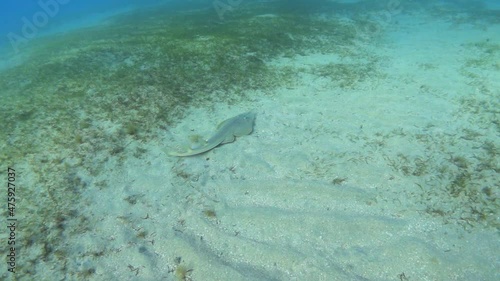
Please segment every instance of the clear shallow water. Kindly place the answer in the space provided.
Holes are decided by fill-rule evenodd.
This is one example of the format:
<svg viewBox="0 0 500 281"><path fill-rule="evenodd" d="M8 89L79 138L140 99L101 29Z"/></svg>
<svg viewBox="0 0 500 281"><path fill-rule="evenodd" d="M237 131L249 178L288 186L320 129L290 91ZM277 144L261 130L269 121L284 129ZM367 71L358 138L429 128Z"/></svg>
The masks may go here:
<svg viewBox="0 0 500 281"><path fill-rule="evenodd" d="M16 216L24 226L16 232L18 280L46 279L135 280L382 280L498 280L498 163L499 49L498 11L493 3L455 1L401 2L399 6L373 1L281 1L245 1L229 7L208 1L195 1L185 5L126 7L110 0L106 5L68 2L16 50L7 43L0 82L1 93L0 161L18 170L19 193ZM181 150L193 139L209 138L220 121L252 109L258 113L253 133L198 157L176 159L164 152ZM36 2L12 8L11 1L2 29L22 34L24 16L30 18L42 9ZM14 279L5 262L1 268L2 278ZM3 256L12 252L6 247L1 248Z"/></svg>

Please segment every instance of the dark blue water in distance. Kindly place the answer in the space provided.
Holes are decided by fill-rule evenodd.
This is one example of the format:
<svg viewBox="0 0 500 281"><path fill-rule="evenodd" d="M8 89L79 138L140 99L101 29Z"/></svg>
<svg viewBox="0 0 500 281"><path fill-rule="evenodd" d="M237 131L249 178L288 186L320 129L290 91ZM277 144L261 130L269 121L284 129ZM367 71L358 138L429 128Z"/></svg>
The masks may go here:
<svg viewBox="0 0 500 281"><path fill-rule="evenodd" d="M59 27L76 20L84 21L86 17L92 16L94 14L110 13L127 8L131 9L135 8L148 7L154 5L176 5L176 4L211 7L218 1L210 0L196 0L192 1L178 0L144 0L140 1L128 0L106 0L108 1L94 0L83 1L79 0L4 0L0 2L0 47L10 43L7 35L10 33L20 35L25 22L23 18L33 22L33 17L41 12L45 14L48 8L50 13L56 9L58 10L48 17L48 24L43 26L41 31L47 31L55 25ZM418 2L424 3L427 2L433 5L440 4L449 6L449 8L459 11L465 11L478 9L482 10L485 9L500 10L500 0L467 1L461 0L445 0L435 1L427 0ZM292 7L297 6L301 8L305 6L310 7L316 5L321 6L328 2L353 3L361 1L353 0L341 0L337 1L317 0L290 0L276 1L248 0L234 1L225 1L217 2L223 4L236 3L240 5L253 1L260 2L282 2L287 6ZM43 20L43 16L37 15L41 17L37 20ZM377 1L365 1L368 3Z"/></svg>

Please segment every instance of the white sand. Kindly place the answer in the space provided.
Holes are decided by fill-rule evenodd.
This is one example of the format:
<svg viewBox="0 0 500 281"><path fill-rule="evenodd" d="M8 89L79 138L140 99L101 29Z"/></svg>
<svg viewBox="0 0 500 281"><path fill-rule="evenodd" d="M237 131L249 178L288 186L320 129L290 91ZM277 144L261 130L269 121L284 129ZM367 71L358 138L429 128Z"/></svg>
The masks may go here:
<svg viewBox="0 0 500 281"><path fill-rule="evenodd" d="M160 133L163 139L142 145L149 150L140 158L128 157L121 166L112 161L99 177L93 180L85 199L90 208L81 213L93 218L88 231L76 240L67 243L77 253L105 251L104 255L69 260L67 267L73 269L95 268L94 280L174 280L179 265L189 269L186 280L465 280L500 280L500 241L495 231L481 225L465 228L456 220L449 221L426 214L419 185L425 189L439 186L440 179L429 173L422 177L402 174L388 166L389 159L398 159L398 154L446 163L438 143L425 143L414 137L425 133L437 141L464 128L477 129L471 121L474 116L459 114L459 98L476 93L474 85L469 85L459 71L465 57L470 56L462 44L489 38L498 43L499 26L482 30L471 27L450 28L447 23L421 23L418 31L400 16L399 23L387 26L392 30L386 43L370 47L371 51L383 57L385 77L369 79L352 89L343 89L329 80L305 73L293 88L279 90L272 94L252 93L253 100L236 106L216 105L209 109L195 109L176 127ZM163 149L177 149L193 134L209 135L218 122L251 109L258 113L254 133L197 157L178 158L166 156ZM276 62L307 66L338 60L335 56L310 55ZM484 84L498 99L500 83L498 78L485 79ZM494 139L498 132L482 127L481 133ZM131 156L137 144L133 143L125 149ZM104 179L108 186L101 189L95 184ZM439 197L429 195L429 199L439 204ZM215 210L216 217L210 216L205 210ZM435 66L424 71L424 63ZM447 149L464 149L459 145ZM455 151L467 155L472 151Z"/></svg>

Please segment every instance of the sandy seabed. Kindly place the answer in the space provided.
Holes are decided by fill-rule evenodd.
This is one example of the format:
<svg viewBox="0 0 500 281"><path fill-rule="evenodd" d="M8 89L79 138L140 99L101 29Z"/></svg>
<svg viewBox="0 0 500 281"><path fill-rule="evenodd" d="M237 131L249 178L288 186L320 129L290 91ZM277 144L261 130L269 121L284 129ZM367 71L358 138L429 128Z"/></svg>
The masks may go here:
<svg viewBox="0 0 500 281"><path fill-rule="evenodd" d="M147 152L141 158L129 157L121 164L111 161L94 183L106 181L109 187L89 186L82 200L91 207L80 211L97 222L88 231L67 241L67 245L74 253L93 252L98 254L68 261L67 267L81 269L95 268L93 280L445 280L500 280L500 242L498 231L484 223L474 223L461 220L459 204L440 196L446 193L431 192L447 182L431 169L446 164L447 153L451 151L466 156L477 153L458 133L466 129L479 131L482 138L495 140L498 147L498 130L475 123L480 117L461 109L459 100L470 97L484 97L498 104L500 84L498 72L479 69L481 86L466 79L460 71L468 57L478 56L463 46L482 40L499 41L499 26L483 30L470 26L453 27L444 22L411 24L402 17L397 25L389 25L387 42L363 47L383 58L383 76L361 81L354 87L338 87L335 82L305 71L295 86L270 93L248 93L252 100L236 105L215 104L210 108L195 108L174 128L160 132L162 139L145 145ZM254 132L199 156L182 158L166 156L165 150L182 150L191 134L208 136L219 122L248 110L256 111L257 116ZM332 55L310 55L270 62L305 67L342 60ZM404 158L433 162L420 173L415 162L406 169L398 161ZM498 186L493 172L484 185L491 184L498 197ZM442 203L443 216L431 214L428 206L438 209ZM454 147L440 140L453 138L457 138Z"/></svg>
<svg viewBox="0 0 500 281"><path fill-rule="evenodd" d="M425 180L413 175L403 175L388 164L399 155L419 156L439 153L440 147L414 139L421 134L431 135L435 140L464 128L476 129L467 112L460 112L458 100L462 97L481 94L458 72L466 57L475 55L464 50L463 44L498 36L499 30L480 31L471 27L452 28L446 23L421 24L418 28L403 21L391 33L385 45L367 47L384 58L385 77L360 83L355 89L335 87L331 80L305 73L295 87L280 90L272 95L252 92L253 100L236 106L216 105L209 109L195 109L176 127L164 133L163 142L149 144L149 151L143 159L131 159L118 168L111 163L106 178L115 187L86 195L95 207L90 212L102 218L100 224L77 243L78 247L110 250L111 254L93 261L79 261L95 265L98 278L129 280L154 280L175 278L193 280L494 280L500 278L500 241L496 230L480 225L467 227L458 220L448 220L426 213L426 206L449 201L429 194L426 200L420 191L429 180L439 187L439 180L429 172ZM164 150L182 150L189 136L195 133L209 135L218 122L248 110L258 113L253 134L199 156L184 158L168 157ZM338 60L334 56L311 55L272 63L308 66ZM486 86L498 103L500 84L485 72ZM485 127L480 132L495 139L499 132ZM456 151L467 155L472 151ZM458 145L450 150L467 147Z"/></svg>

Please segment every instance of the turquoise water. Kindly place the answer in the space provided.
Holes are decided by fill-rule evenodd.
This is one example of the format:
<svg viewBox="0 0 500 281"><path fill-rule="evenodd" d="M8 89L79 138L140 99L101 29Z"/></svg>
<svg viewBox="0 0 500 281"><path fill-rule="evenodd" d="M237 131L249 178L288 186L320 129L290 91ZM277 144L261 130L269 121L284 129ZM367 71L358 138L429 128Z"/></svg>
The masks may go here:
<svg viewBox="0 0 500 281"><path fill-rule="evenodd" d="M244 1L118 1L3 1L0 6L2 16L0 54L0 156L8 200L15 201L15 208L4 212L4 218L17 222L0 252L8 260L0 265L2 280L477 280L499 279L499 191L500 15L499 1ZM168 156L212 137L220 122L249 110L257 113L253 132L198 156L179 158ZM7 193L9 183L17 185L16 192Z"/></svg>

